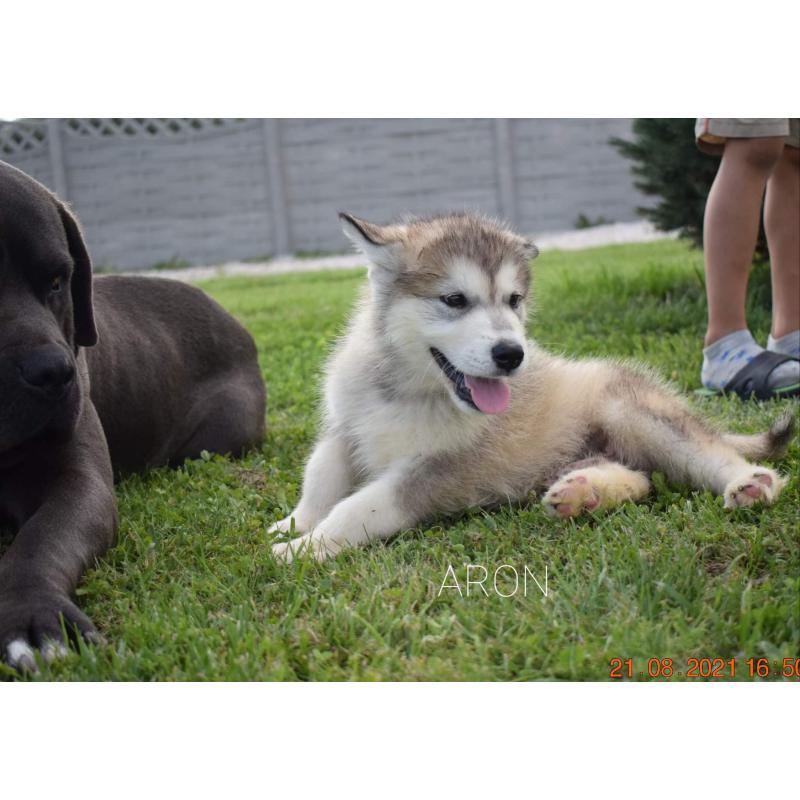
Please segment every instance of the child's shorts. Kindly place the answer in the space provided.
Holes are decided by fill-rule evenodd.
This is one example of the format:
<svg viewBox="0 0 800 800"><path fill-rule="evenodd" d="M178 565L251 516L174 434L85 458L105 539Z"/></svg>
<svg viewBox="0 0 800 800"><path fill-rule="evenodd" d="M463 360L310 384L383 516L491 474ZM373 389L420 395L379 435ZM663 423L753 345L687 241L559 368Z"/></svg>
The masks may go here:
<svg viewBox="0 0 800 800"><path fill-rule="evenodd" d="M743 119L725 118L697 118L695 131L698 148L704 152L715 155L721 155L724 149L724 144L728 138L739 138L784 137L786 145L800 149L800 118L747 118Z"/></svg>

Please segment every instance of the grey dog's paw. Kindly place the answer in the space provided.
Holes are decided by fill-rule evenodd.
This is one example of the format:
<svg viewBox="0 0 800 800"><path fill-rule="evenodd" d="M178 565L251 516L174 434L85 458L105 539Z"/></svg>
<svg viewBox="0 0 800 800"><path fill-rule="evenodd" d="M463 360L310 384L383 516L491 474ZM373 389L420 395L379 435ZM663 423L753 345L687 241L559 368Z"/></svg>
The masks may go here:
<svg viewBox="0 0 800 800"><path fill-rule="evenodd" d="M45 661L51 661L68 653L64 638L65 631L69 641L75 642L80 638L90 643L100 643L102 639L89 619L66 597L54 594L34 595L30 597L0 594L0 659L21 673L38 671L35 654L38 650Z"/></svg>

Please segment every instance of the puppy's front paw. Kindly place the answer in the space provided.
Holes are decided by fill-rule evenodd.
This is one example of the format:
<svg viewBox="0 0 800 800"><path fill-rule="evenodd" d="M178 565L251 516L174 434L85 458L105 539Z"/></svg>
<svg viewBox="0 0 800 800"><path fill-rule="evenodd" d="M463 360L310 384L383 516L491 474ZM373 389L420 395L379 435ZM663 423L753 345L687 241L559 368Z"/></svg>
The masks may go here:
<svg viewBox="0 0 800 800"><path fill-rule="evenodd" d="M295 558L309 556L320 563L335 555L341 547L336 546L331 542L326 542L324 538L308 534L286 542L277 543L272 545L272 552L277 560L290 564Z"/></svg>
<svg viewBox="0 0 800 800"><path fill-rule="evenodd" d="M304 550L306 545L304 541L305 537L299 537L288 542L279 542L272 545L272 552L277 561L289 564Z"/></svg>
<svg viewBox="0 0 800 800"><path fill-rule="evenodd" d="M787 481L771 469L759 467L749 470L729 483L724 490L724 507L730 509L741 507L748 507L758 503L768 505L774 503Z"/></svg>
<svg viewBox="0 0 800 800"><path fill-rule="evenodd" d="M295 533L300 534L305 532L298 523L296 514L294 513L274 523L267 529L267 533L271 534L280 533Z"/></svg>

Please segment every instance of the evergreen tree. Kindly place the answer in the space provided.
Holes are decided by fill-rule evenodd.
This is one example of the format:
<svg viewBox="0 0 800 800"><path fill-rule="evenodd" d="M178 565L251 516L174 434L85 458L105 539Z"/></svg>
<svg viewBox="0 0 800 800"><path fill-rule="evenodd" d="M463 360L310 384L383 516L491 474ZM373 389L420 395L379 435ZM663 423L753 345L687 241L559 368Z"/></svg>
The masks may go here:
<svg viewBox="0 0 800 800"><path fill-rule="evenodd" d="M689 238L698 246L702 247L703 218L706 200L721 159L701 152L695 142L694 119L635 119L633 126L633 139L629 141L615 137L609 141L624 156L632 160L636 186L643 194L659 198L657 205L636 209L640 214L651 221L661 231L679 230L682 237ZM756 253L758 257L766 257L766 245L762 226Z"/></svg>

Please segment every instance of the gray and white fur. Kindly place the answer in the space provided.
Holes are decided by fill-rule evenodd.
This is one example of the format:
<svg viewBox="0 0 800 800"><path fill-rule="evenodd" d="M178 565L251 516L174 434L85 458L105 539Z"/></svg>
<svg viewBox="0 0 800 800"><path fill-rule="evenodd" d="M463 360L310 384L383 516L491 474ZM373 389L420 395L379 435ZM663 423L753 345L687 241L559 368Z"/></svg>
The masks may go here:
<svg viewBox="0 0 800 800"><path fill-rule="evenodd" d="M326 366L322 431L306 467L301 499L295 511L269 530L294 535L292 540L273 544L274 554L288 560L304 550L321 560L347 547L383 539L438 514L526 499L538 492L548 513L566 518L645 497L650 487L648 473L661 470L670 480L723 495L726 508L774 503L787 480L754 460L780 457L792 435L793 419L789 414L764 435L744 436L722 433L689 409L685 401L651 372L639 366L602 359L573 360L549 354L525 336L531 260L538 254L534 245L492 220L468 214L447 215L380 226L342 213L345 232L369 261L369 281L347 330Z"/></svg>

